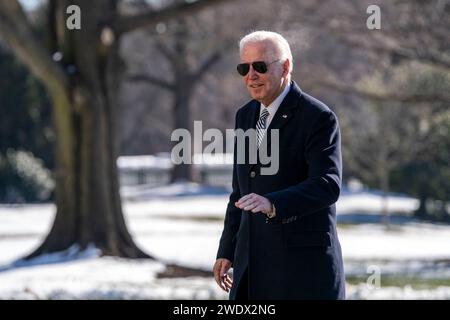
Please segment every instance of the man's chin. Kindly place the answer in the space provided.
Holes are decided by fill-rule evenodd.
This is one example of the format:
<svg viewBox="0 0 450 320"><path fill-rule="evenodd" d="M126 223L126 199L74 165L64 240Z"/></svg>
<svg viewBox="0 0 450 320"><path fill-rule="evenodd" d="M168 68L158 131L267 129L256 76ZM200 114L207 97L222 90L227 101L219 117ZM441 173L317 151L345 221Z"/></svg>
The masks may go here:
<svg viewBox="0 0 450 320"><path fill-rule="evenodd" d="M251 98L260 102L262 100L262 96L259 94L254 94L250 93L250 96L253 97Z"/></svg>

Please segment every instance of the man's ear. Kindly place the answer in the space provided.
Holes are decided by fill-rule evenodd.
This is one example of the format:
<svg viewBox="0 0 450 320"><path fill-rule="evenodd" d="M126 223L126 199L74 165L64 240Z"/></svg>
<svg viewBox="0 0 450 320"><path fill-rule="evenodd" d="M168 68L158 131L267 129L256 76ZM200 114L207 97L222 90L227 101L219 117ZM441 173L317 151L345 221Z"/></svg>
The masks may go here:
<svg viewBox="0 0 450 320"><path fill-rule="evenodd" d="M290 60L288 59L286 59L283 64L283 77L288 75L289 74L290 64Z"/></svg>

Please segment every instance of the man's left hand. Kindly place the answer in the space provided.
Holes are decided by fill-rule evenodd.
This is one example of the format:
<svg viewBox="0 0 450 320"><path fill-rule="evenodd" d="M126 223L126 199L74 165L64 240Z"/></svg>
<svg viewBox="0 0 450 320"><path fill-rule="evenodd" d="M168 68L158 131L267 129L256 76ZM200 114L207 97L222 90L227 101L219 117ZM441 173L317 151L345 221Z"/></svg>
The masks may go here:
<svg viewBox="0 0 450 320"><path fill-rule="evenodd" d="M249 193L251 194L246 195L241 198L236 202L235 201L235 206L243 210L248 211L255 213L260 211L266 215L271 213L273 209L271 203L268 199L264 197L254 193Z"/></svg>

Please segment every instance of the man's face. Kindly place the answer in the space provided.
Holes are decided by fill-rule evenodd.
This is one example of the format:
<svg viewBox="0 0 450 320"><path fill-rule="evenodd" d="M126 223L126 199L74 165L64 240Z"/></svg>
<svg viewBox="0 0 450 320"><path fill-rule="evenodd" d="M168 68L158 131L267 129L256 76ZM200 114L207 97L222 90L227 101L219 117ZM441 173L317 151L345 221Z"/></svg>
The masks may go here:
<svg viewBox="0 0 450 320"><path fill-rule="evenodd" d="M287 71L284 71L288 62L279 61L272 63L273 61L277 60L273 53L270 43L259 42L257 43L249 43L242 48L240 59L241 59L241 63L250 63L257 61L262 61L266 62L268 71L265 73L257 73L251 65L249 72L243 78L244 83L251 97L267 106L282 92L283 86L287 76Z"/></svg>

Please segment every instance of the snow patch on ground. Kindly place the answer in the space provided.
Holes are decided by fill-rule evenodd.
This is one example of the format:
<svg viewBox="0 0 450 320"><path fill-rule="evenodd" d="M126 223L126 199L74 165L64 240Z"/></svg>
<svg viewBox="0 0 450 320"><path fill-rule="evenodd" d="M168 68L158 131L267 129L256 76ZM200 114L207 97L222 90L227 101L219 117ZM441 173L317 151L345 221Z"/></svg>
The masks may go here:
<svg viewBox="0 0 450 320"><path fill-rule="evenodd" d="M228 194L206 194L196 186L174 185L159 190L161 197L135 201L124 201L123 207L128 227L136 242L144 250L160 260L131 260L109 257L98 257L99 253L93 246L83 251L75 247L61 253L44 256L25 262L19 259L33 250L41 243L53 223L55 208L52 204L13 206L0 205L0 299L227 299L227 294L218 288L213 279L195 277L175 279L158 279L157 274L163 271L166 263L175 263L211 271L222 229ZM417 199L395 196L389 196L389 208L406 218L397 221L388 229L366 217L376 217L381 207L381 197L378 193L359 192L355 193L344 193L337 204L338 218L347 217L351 221L357 216L359 220L355 223L340 225L338 229L344 257L346 275L360 277L369 276L367 268L374 265L380 268L382 276L402 275L424 279L450 279L450 226L420 222L410 218L410 213L417 205ZM347 284L347 299L450 299L450 287L440 286L428 289L417 289L410 286L372 288L363 283L357 285Z"/></svg>

